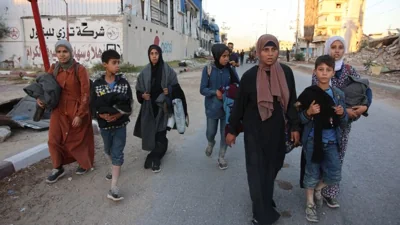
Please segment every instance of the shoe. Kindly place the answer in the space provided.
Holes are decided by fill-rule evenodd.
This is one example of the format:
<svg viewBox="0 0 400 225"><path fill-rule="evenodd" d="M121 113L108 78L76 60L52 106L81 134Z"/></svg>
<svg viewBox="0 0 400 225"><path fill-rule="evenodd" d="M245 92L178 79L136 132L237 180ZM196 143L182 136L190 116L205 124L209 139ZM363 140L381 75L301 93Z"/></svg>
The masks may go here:
<svg viewBox="0 0 400 225"><path fill-rule="evenodd" d="M110 180L112 180L112 174L111 173L107 173L106 177L104 178L109 181Z"/></svg>
<svg viewBox="0 0 400 225"><path fill-rule="evenodd" d="M323 197L324 201L327 203L328 207L333 208L339 208L340 206L340 205L336 198Z"/></svg>
<svg viewBox="0 0 400 225"><path fill-rule="evenodd" d="M224 158L219 158L218 161L218 165L221 170L224 170L228 168L228 167L227 163Z"/></svg>
<svg viewBox="0 0 400 225"><path fill-rule="evenodd" d="M152 167L152 171L155 173L159 173L161 171L160 164L161 164L159 160L155 160L154 162L153 160Z"/></svg>
<svg viewBox="0 0 400 225"><path fill-rule="evenodd" d="M252 221L252 225L259 225L258 221L256 219L252 219L251 223Z"/></svg>
<svg viewBox="0 0 400 225"><path fill-rule="evenodd" d="M205 153L207 157L211 157L215 143L215 141L213 142L209 142L207 147L206 148Z"/></svg>
<svg viewBox="0 0 400 225"><path fill-rule="evenodd" d="M321 190L314 190L314 200L317 207L322 207L323 203L323 196L322 198Z"/></svg>
<svg viewBox="0 0 400 225"><path fill-rule="evenodd" d="M119 192L118 188L113 188L110 190L109 191L107 195L107 199L108 198L114 201L120 201L124 199L124 197L122 197L119 193Z"/></svg>
<svg viewBox="0 0 400 225"><path fill-rule="evenodd" d="M152 166L152 161L150 157L148 156L147 155L144 165L144 169L150 169Z"/></svg>
<svg viewBox="0 0 400 225"><path fill-rule="evenodd" d="M47 177L46 182L47 183L53 183L57 182L59 178L63 177L65 174L65 172L62 166L60 169L53 169L51 175Z"/></svg>
<svg viewBox="0 0 400 225"><path fill-rule="evenodd" d="M75 173L75 174L80 175L81 175L85 174L88 170L85 169L79 166L78 167Z"/></svg>
<svg viewBox="0 0 400 225"><path fill-rule="evenodd" d="M318 216L316 208L316 205L311 204L307 204L306 211L305 209L306 215L306 219L310 222L319 222Z"/></svg>

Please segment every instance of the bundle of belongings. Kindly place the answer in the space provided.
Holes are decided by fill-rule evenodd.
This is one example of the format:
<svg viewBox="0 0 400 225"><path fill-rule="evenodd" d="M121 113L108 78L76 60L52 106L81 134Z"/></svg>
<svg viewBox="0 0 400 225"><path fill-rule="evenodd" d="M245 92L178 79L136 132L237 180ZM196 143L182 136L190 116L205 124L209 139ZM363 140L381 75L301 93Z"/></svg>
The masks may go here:
<svg viewBox="0 0 400 225"><path fill-rule="evenodd" d="M46 73L39 73L35 83L33 83L24 88L25 93L35 99L38 99L45 104L45 108L42 108L37 104L36 109L33 119L34 122L40 121L46 109L51 110L57 107L59 100L61 92L61 88L58 84L55 78L52 74Z"/></svg>
<svg viewBox="0 0 400 225"><path fill-rule="evenodd" d="M166 105L168 114L168 118L167 129L169 132L172 128L177 130L179 134L184 134L184 133L186 129L189 125L189 118L187 108L187 104L184 92L179 84L176 84L168 88L169 89L169 93L166 97Z"/></svg>
<svg viewBox="0 0 400 225"><path fill-rule="evenodd" d="M109 114L111 115L119 113L123 115L117 120L112 122L108 122L102 118L98 118L98 124L100 128L106 128L117 127L129 122L129 117L132 111L132 104L131 100L127 95L120 93L114 92L104 94L99 97L97 97L93 103L92 108L96 108L98 114Z"/></svg>
<svg viewBox="0 0 400 225"><path fill-rule="evenodd" d="M350 76L348 76L349 78L347 83L345 87L341 89L343 91L345 95L345 99L346 107L349 108L356 106L364 105L369 107L371 105L372 101L372 91L369 86L369 79L357 78ZM368 112L366 112L362 115L366 117L368 116ZM359 118L352 120L354 121L358 119Z"/></svg>
<svg viewBox="0 0 400 225"><path fill-rule="evenodd" d="M227 136L229 129L229 121L230 117L233 107L235 99L239 90L239 84L235 82L226 87L220 88L220 90L223 94L223 108L225 112L226 119L225 136ZM238 128L237 132L238 134L242 132L243 132L243 125L242 125Z"/></svg>

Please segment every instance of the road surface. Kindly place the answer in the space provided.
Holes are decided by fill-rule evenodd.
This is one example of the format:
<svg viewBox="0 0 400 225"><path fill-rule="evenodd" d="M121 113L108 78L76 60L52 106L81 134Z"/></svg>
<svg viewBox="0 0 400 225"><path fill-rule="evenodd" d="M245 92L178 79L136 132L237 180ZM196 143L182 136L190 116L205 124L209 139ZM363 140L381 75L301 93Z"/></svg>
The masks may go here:
<svg viewBox="0 0 400 225"><path fill-rule="evenodd" d="M69 174L54 185L46 185L44 180L50 171L50 165L47 161L26 172L19 173L16 177L1 183L3 191L12 189L16 194L2 195L2 204L0 208L0 224L57 224L120 225L124 224L145 225L235 225L251 224L251 205L247 183L242 135L235 146L228 150L226 157L230 167L225 171L218 170L216 151L211 159L205 156L204 151L206 146L205 129L206 123L202 98L199 94L200 71L179 74L180 81L188 97L191 123L185 135L180 135L175 132L168 134L170 145L162 164L162 173L156 174L142 168L146 153L140 150L140 141L132 136L132 129L137 116L138 104L129 127L128 138L120 186L125 199L117 204L105 198L110 183L104 179L108 166L101 149L101 141L97 146L95 170L83 176L73 174L76 165L68 167ZM398 208L400 200L400 153L399 149L400 143L400 107L393 101L375 99L368 118L363 118L353 126L348 150L343 167L342 191L339 200L342 208L331 210L325 204L320 213L320 224L355 225L400 224L400 216ZM279 174L274 198L283 216L276 224L281 225L307 224L304 212L305 201L304 190L299 188L299 173L300 149L296 149L286 157L285 166ZM303 72L295 71L298 93L310 84L311 76ZM250 68L249 64L238 69L239 74Z"/></svg>

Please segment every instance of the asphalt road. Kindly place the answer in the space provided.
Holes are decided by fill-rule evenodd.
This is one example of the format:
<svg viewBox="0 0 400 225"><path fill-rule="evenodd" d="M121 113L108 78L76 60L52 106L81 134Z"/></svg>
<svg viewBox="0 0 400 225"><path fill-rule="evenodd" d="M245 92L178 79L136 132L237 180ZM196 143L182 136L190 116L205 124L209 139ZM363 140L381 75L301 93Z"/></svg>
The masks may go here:
<svg viewBox="0 0 400 225"><path fill-rule="evenodd" d="M246 178L243 145L241 138L235 147L229 150L227 157L230 168L225 171L219 171L216 166L216 153L212 160L204 156L205 138L205 125L198 128L198 132L191 135L181 144L181 151L174 157L166 157L161 177L156 174L151 188L158 196L152 203L151 209L137 220L137 224L164 224L168 225L187 224L199 225L204 224L238 225L249 224L251 217L251 207ZM398 212L398 207L400 200L400 170L399 165L400 153L399 149L400 141L398 134L400 133L400 109L379 100L375 100L370 110L370 116L362 119L354 124L346 157L343 168L342 192L339 198L342 208L331 210L325 205L322 209L320 215L320 224L341 224L345 225L356 224L370 225L383 224L400 224L400 216ZM284 212L287 217L281 219L277 224L307 224L304 213L305 199L303 190L299 188L299 170L300 148L287 155L286 162L289 168L283 168L279 175L278 180L290 183L281 182L283 189L277 185L275 196L280 211ZM295 71L297 89L299 93L312 82L310 75L299 71ZM237 70L240 75L252 66L246 64ZM199 119L204 121L204 116L200 115ZM283 190L290 188L291 183L293 190Z"/></svg>
<svg viewBox="0 0 400 225"><path fill-rule="evenodd" d="M19 207L32 204L15 224L91 224L114 225L130 224L141 225L235 225L251 224L251 204L247 183L242 135L238 139L237 144L228 150L226 157L230 167L224 171L219 170L216 162L218 153L214 152L212 159L205 156L204 151L207 143L205 136L205 118L202 98L199 93L200 72L192 72L179 75L182 85L188 96L191 124L185 135L169 134L170 144L169 149L163 161L161 173L155 174L142 168L146 153L138 150L138 156L133 157L133 146L140 146L139 139L128 137L125 162L121 179L121 190L126 199L116 205L105 197L109 183L104 180L107 169L105 158L97 157L97 169L84 177L73 176L73 181L61 180L55 185L49 186L41 182L29 188L29 192L35 192L36 206L27 198L20 199ZM320 224L331 225L373 225L382 224L389 225L400 224L399 204L400 200L400 153L399 149L400 143L400 108L387 101L375 99L368 118L363 118L354 124L344 165L341 185L342 189L339 199L341 207L333 210L324 205L320 212ZM305 201L304 190L299 188L299 179L300 149L296 149L286 157L285 166L279 174L277 179L274 198L283 216L276 224L285 225L308 224L304 213ZM311 76L299 71L295 71L297 89L300 93L311 81ZM245 65L237 70L240 75L252 65ZM129 125L132 131L133 123ZM52 196L46 200L46 196Z"/></svg>

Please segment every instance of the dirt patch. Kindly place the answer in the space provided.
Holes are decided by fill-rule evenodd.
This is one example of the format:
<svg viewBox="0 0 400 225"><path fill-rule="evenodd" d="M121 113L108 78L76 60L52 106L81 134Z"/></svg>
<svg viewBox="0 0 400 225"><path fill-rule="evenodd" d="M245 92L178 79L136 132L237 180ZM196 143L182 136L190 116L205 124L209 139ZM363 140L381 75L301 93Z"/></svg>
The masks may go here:
<svg viewBox="0 0 400 225"><path fill-rule="evenodd" d="M280 213L283 218L291 218L292 216L291 212L289 211L284 211L280 212Z"/></svg>
<svg viewBox="0 0 400 225"><path fill-rule="evenodd" d="M279 188L283 189L284 190L291 190L293 189L293 185L289 182L281 180L276 180L277 183Z"/></svg>

